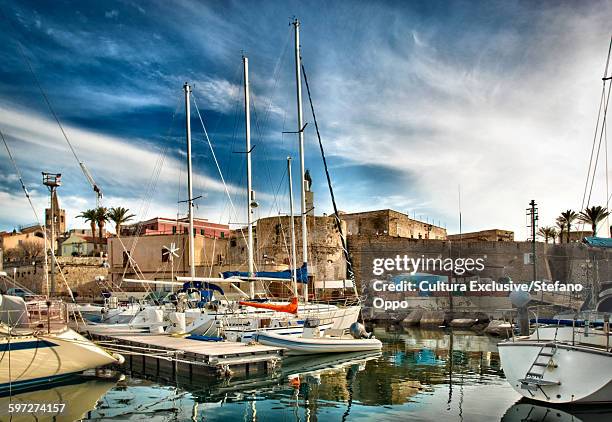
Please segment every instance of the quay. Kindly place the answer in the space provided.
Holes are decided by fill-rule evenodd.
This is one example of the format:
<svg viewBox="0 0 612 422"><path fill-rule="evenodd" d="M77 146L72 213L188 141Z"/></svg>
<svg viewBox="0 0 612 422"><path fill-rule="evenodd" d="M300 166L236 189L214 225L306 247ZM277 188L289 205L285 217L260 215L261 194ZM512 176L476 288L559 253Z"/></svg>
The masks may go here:
<svg viewBox="0 0 612 422"><path fill-rule="evenodd" d="M109 350L124 355L125 359L123 366L133 372L169 379L181 378L196 379L201 376L226 377L237 375L267 374L274 370L280 360L281 348L266 346L262 345L223 341L205 341L190 339L180 336L156 335L137 336L123 335L94 335L94 341Z"/></svg>

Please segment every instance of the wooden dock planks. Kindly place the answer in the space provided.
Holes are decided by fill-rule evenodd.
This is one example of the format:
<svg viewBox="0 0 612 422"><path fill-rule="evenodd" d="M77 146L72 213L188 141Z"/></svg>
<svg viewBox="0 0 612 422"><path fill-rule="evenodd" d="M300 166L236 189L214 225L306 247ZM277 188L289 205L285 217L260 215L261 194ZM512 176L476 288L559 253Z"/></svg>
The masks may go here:
<svg viewBox="0 0 612 422"><path fill-rule="evenodd" d="M191 373L196 369L204 370L207 366L211 375L227 373L243 373L268 372L275 367L280 358L280 348L261 345L232 342L209 342L165 335L148 335L142 336L114 335L99 337L105 343L112 342L120 354L122 350L131 350L130 355L132 356L127 362L133 368L134 358L141 363L143 370L145 360L157 360L156 367L158 372L161 366L173 365L178 369L180 365L183 371Z"/></svg>

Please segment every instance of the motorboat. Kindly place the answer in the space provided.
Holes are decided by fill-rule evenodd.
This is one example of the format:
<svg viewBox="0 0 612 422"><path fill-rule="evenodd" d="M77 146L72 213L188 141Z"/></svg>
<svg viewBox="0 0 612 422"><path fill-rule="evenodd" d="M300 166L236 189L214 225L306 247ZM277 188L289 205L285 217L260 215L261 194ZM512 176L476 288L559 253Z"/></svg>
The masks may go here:
<svg viewBox="0 0 612 422"><path fill-rule="evenodd" d="M0 295L0 349L4 355L0 362L0 394L60 380L72 376L85 370L125 361L121 355L112 354L60 323L51 323L51 306L47 306L47 314L37 321L30 317L36 314L31 312L23 299L15 296Z"/></svg>
<svg viewBox="0 0 612 422"><path fill-rule="evenodd" d="M314 354L337 353L380 351L382 348L382 342L370 336L367 338L360 338L341 336L321 335L321 331L318 325L318 322L306 321L304 327L302 336L285 336L267 331L256 333L253 336L253 340L264 345L285 348L287 355L303 355Z"/></svg>

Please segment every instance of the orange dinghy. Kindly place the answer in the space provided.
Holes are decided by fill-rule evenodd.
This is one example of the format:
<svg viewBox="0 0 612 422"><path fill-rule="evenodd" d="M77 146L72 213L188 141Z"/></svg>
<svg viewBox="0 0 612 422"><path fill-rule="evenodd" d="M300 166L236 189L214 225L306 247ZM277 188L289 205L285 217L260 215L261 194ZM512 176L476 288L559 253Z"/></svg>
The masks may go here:
<svg viewBox="0 0 612 422"><path fill-rule="evenodd" d="M298 299L294 297L289 304L280 305L278 304L261 303L255 302L240 301L239 304L241 305L253 307L257 308L268 309L276 311L297 314L298 310Z"/></svg>

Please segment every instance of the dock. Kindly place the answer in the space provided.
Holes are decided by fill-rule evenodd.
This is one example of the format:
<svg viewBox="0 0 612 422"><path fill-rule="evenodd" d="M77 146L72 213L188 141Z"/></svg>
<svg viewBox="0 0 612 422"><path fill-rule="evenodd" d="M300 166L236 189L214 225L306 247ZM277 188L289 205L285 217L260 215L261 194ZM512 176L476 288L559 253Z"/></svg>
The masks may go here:
<svg viewBox="0 0 612 422"><path fill-rule="evenodd" d="M203 341L168 335L147 335L141 336L119 335L107 335L103 336L95 336L96 342L108 350L122 354L125 358L124 366L133 372L169 379L182 378L192 379L203 376L226 377L238 375L264 374L272 372L277 366L280 359L281 348L252 344L223 341Z"/></svg>

